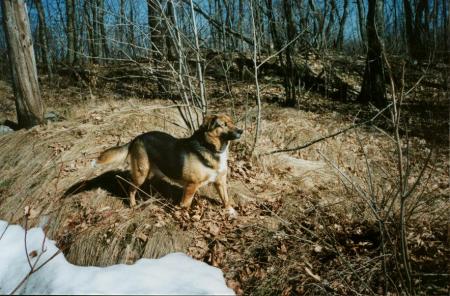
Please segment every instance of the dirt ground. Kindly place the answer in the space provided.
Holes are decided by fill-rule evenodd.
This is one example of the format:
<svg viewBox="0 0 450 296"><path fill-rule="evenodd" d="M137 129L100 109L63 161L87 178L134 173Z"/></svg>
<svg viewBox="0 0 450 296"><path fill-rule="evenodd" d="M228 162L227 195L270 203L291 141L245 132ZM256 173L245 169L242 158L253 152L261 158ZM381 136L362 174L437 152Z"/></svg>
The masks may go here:
<svg viewBox="0 0 450 296"><path fill-rule="evenodd" d="M118 263L132 263L141 257L156 258L173 251L181 251L222 269L229 285L238 294L368 295L370 291L382 294L385 281L395 294L395 274L386 282L381 247L379 225L373 214L370 201L365 200L361 192L368 192L380 204L394 194L396 187L396 169L395 146L386 133L374 128L358 128L295 152L268 154L274 150L297 146L352 125L359 111L342 102L332 102L319 96L310 96L299 109L281 107L267 101L281 92L280 87L263 86L262 132L255 152L251 157L249 152L253 139L256 112L251 86L236 84L234 100L226 100L220 96L222 85L209 85L212 111L230 113L245 130L243 138L231 145L229 164L230 193L239 214L238 219L230 220L222 209L216 193L209 187L201 189L189 214L177 207L181 192L180 188L161 182L145 183L138 197L139 207L131 210L126 197L128 175L126 163L92 167L91 162L103 149L129 141L144 131L161 130L181 137L189 134L173 103L160 98L146 99L131 95L124 96L110 90L87 90L59 83L59 88L45 84L42 91L48 111L53 111L61 117L57 122L0 136L0 219L22 224L24 207L31 207L30 227L45 222L48 236L56 242L73 264L101 266ZM448 242L449 179L448 146L435 146L422 182L408 204L408 242L417 290L420 294L436 295L448 292L448 261L450 250ZM422 137L410 137L408 146L410 155L411 183L419 173L430 146ZM8 83L0 81L0 120L15 120L13 94ZM396 254L389 254L387 269L395 269ZM388 228L396 229L394 212L393 217L384 217ZM399 246L394 236L392 245Z"/></svg>

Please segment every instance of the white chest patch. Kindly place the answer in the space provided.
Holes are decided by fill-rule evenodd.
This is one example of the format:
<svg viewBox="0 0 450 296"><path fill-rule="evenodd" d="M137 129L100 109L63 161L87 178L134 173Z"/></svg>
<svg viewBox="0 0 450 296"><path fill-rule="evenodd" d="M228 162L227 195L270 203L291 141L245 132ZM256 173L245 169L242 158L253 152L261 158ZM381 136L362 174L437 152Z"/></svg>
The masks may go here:
<svg viewBox="0 0 450 296"><path fill-rule="evenodd" d="M227 170L228 151L228 147L220 154L219 159L219 166L217 170L212 171L206 183L215 182L218 176L222 173L226 172Z"/></svg>
<svg viewBox="0 0 450 296"><path fill-rule="evenodd" d="M219 172L223 172L227 170L227 159L228 153L227 148L225 151L220 154L219 168L218 170Z"/></svg>

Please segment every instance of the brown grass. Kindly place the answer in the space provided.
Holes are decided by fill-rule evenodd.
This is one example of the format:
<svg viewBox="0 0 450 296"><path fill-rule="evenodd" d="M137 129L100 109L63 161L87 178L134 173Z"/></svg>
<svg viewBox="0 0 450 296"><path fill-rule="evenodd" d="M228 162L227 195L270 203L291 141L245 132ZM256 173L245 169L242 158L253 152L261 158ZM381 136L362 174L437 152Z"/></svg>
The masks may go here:
<svg viewBox="0 0 450 296"><path fill-rule="evenodd" d="M211 188L202 189L190 214L186 216L177 209L174 202L144 187L149 194L140 194L145 203L135 211L130 209L122 187L127 188L127 184L116 177L126 164L92 168L89 163L105 148L126 142L142 132L152 130L163 130L178 136L185 136L187 132L176 110L163 101L121 100L104 99L71 106L64 121L0 136L0 218L20 224L25 206L32 208L31 226L37 225L42 216L49 216L48 235L57 242L71 262L84 265L107 265L117 263L131 263L142 257L155 258L174 251L182 251L223 269L229 284L240 294L283 294L296 293L313 294L366 292L363 281L375 288L379 283L380 260L376 261L377 251L367 246L374 243L374 221L367 206L349 182L343 181L319 153L324 154L362 186L366 186L367 170L363 151L369 156L377 191L389 192L396 183L384 176L395 173L394 146L386 136L373 129L360 129L319 143L306 149L287 154L264 155L267 151L296 146L350 125L352 119L338 112L317 113L263 105L262 135L254 157L247 155L252 139L255 109L239 103L233 110L241 120L238 124L247 128L244 138L231 146L230 165L230 192L240 213L239 219L230 222L221 210L220 202ZM442 151L437 153L432 163L433 179L421 187L425 197L434 201L411 221L411 225L435 225L437 230L431 234L437 236L445 222L442 218L449 208L443 197L448 190L448 164ZM414 138L411 144L419 148L413 157L418 164L423 158L424 141ZM415 228L410 231L422 240L424 232ZM230 110L230 105L216 104L216 110ZM362 280L352 272L359 264ZM72 191L81 185L86 188L78 192ZM237 101L246 101L244 92ZM57 110L68 108L58 105ZM309 273L321 277L320 281Z"/></svg>

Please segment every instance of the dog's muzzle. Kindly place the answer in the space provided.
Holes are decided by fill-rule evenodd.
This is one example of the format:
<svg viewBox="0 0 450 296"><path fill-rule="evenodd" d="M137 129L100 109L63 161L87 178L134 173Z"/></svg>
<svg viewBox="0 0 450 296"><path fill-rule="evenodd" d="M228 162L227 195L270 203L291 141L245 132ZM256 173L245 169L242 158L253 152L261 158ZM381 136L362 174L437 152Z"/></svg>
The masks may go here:
<svg viewBox="0 0 450 296"><path fill-rule="evenodd" d="M228 134L229 135L229 139L232 140L236 140L240 138L243 132L243 130L241 129L237 129L233 131Z"/></svg>

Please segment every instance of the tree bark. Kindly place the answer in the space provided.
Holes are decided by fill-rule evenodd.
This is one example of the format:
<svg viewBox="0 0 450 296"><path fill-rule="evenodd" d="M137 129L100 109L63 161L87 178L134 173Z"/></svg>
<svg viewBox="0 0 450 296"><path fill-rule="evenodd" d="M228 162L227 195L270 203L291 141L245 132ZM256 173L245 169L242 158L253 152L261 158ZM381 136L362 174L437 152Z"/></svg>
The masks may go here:
<svg viewBox="0 0 450 296"><path fill-rule="evenodd" d="M420 27L418 23L421 22L416 14L416 19L414 18L413 11L411 7L411 4L409 0L403 0L405 19L405 26L406 36L409 54L411 58L416 59L421 58L421 47L422 47L420 35Z"/></svg>
<svg viewBox="0 0 450 296"><path fill-rule="evenodd" d="M97 0L98 17L99 33L101 41L100 45L102 49L101 51L102 53L102 57L106 58L107 57L109 56L109 49L107 41L106 30L105 31L104 11L105 11L104 6L104 0Z"/></svg>
<svg viewBox="0 0 450 296"><path fill-rule="evenodd" d="M239 6L238 10L239 12L237 28L238 32L241 36L243 35L243 31L244 9L244 0L239 0ZM242 51L243 51L244 47L243 46L243 40L239 38L239 50Z"/></svg>
<svg viewBox="0 0 450 296"><path fill-rule="evenodd" d="M40 46L42 51L43 61L44 61L49 79L51 79L52 75L52 65L49 53L48 46L48 40L47 36L48 32L45 17L44 9L42 5L42 1L40 0L34 0L38 13L39 21L39 34Z"/></svg>
<svg viewBox="0 0 450 296"><path fill-rule="evenodd" d="M336 45L337 49L342 50L343 46L344 34L345 24L347 19L348 13L348 8L349 0L344 0L343 7L343 12L342 16L340 20L338 36L337 38Z"/></svg>
<svg viewBox="0 0 450 296"><path fill-rule="evenodd" d="M93 36L93 54L95 61L95 62L100 63L101 61L101 53L102 49L101 40L99 21L99 18L97 1L91 0L90 4L92 18Z"/></svg>
<svg viewBox="0 0 450 296"><path fill-rule="evenodd" d="M286 60L285 79L286 105L289 106L294 106L297 104L296 95L296 83L297 77L295 69L295 64L292 58L294 53L294 46L295 42L291 43L293 44L288 45L285 51ZM289 0L283 0L284 15L286 20L286 28L287 42L289 42L295 38L296 32L295 24L294 24L292 12L292 2Z"/></svg>
<svg viewBox="0 0 450 296"><path fill-rule="evenodd" d="M76 43L75 20L75 5L74 0L66 0L66 11L67 33L68 50L67 55L67 62L72 65L75 61L76 59Z"/></svg>
<svg viewBox="0 0 450 296"><path fill-rule="evenodd" d="M90 3L88 2L84 2L83 13L85 22L87 29L88 43L87 41L88 49L88 56L91 57L95 56L94 32L93 28L94 24L94 23L91 18L90 13ZM92 59L88 58L89 62L93 60Z"/></svg>
<svg viewBox="0 0 450 296"><path fill-rule="evenodd" d="M119 9L119 14L117 18L117 23L116 23L118 30L117 28L116 35L116 39L118 42L118 46L117 44L118 50L118 55L120 58L124 58L125 56L123 53L124 48L123 44L126 40L125 35L125 0L120 0Z"/></svg>
<svg viewBox="0 0 450 296"><path fill-rule="evenodd" d="M330 2L331 8L330 6L330 11L328 23L325 30L325 38L323 42L323 44L328 46L331 42L328 40L334 40L334 38L332 38L331 31L332 28L334 28L335 18L335 16L338 17L337 9L336 5L335 0L331 0ZM326 14L324 14L324 17L326 17ZM335 47L335 44L332 45Z"/></svg>
<svg viewBox="0 0 450 296"><path fill-rule="evenodd" d="M364 9L362 0L356 0L358 16L358 21L360 30L361 40L363 44L365 44L367 39L366 34L366 30L364 24L365 24L364 15Z"/></svg>
<svg viewBox="0 0 450 296"><path fill-rule="evenodd" d="M367 48L368 46L365 70L361 90L357 100L362 103L367 103L372 102L378 107L383 107L388 103L385 95L385 79L383 62L382 58L383 50L383 44L378 34L378 28L376 20L381 19L381 15L377 17L377 14L382 14L381 7L378 2L383 0L369 0L369 5L367 17L367 23L366 27L367 33Z"/></svg>
<svg viewBox="0 0 450 296"><path fill-rule="evenodd" d="M129 16L130 14L130 20L127 26L128 46L131 49L129 50L131 57L134 59L136 56L135 43L135 37L134 28L135 24L134 11L134 7L133 2L130 2L130 11Z"/></svg>
<svg viewBox="0 0 450 296"><path fill-rule="evenodd" d="M161 67L163 59L166 57L165 52L165 41L163 33L165 24L162 19L163 17L163 12L159 0L147 0L148 16L148 20L150 40L150 49L149 58L153 61L155 69L158 71ZM157 75L157 79L158 89L160 92L164 92L166 88L163 79L161 79L160 75Z"/></svg>
<svg viewBox="0 0 450 296"><path fill-rule="evenodd" d="M149 32L151 43L151 56L159 60L163 56L165 51L164 40L164 36L162 35L163 29L162 27L164 24L162 20L162 16L163 12L161 8L160 4L158 0L147 0L148 14L148 18Z"/></svg>
<svg viewBox="0 0 450 296"><path fill-rule="evenodd" d="M44 107L41 98L39 86L34 52L31 35L30 27L26 5L23 0L1 0L3 15L4 27L8 48L8 53L10 61L18 122L19 127L30 128L44 122Z"/></svg>

